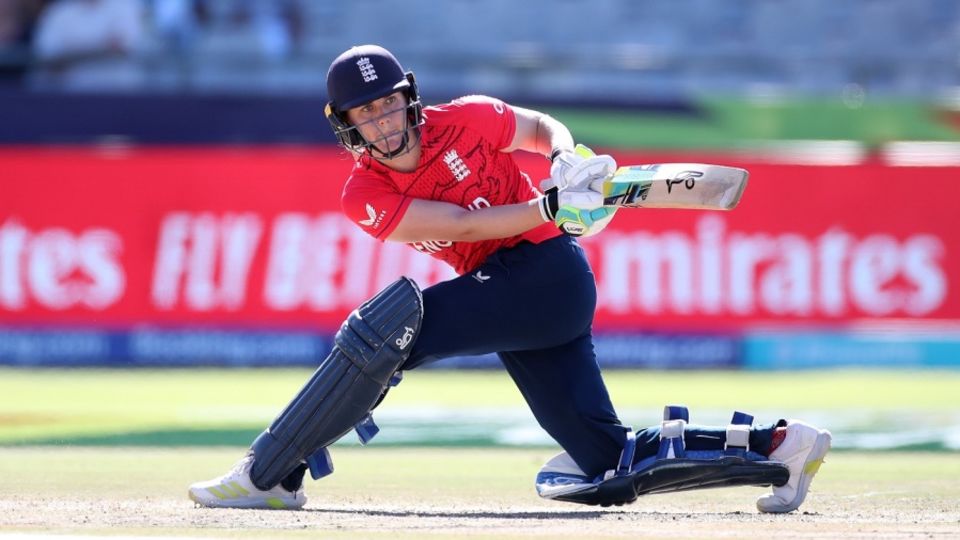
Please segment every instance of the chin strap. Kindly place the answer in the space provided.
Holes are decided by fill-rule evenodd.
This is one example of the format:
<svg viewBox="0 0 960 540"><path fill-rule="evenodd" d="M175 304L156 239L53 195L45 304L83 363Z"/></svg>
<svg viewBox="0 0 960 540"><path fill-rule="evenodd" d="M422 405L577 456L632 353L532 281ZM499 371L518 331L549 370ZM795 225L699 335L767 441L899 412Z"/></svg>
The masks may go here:
<svg viewBox="0 0 960 540"><path fill-rule="evenodd" d="M406 130L403 135L402 140L402 144L395 150L391 152L385 152L375 145L372 142L369 147L371 151L371 156L377 159L391 159L411 151L409 135L409 130ZM373 155L374 150L382 155L379 158Z"/></svg>

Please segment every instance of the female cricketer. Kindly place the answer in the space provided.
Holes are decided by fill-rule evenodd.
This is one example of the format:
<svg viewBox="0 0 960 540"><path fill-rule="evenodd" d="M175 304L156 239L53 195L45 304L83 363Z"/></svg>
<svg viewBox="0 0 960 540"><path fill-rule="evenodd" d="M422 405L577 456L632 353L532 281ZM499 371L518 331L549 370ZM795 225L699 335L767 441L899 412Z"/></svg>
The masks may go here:
<svg viewBox="0 0 960 540"><path fill-rule="evenodd" d="M634 432L620 422L609 397L594 352L591 329L597 297L593 272L575 236L597 234L614 216L615 208L603 206L603 196L580 186L615 172L615 160L576 145L568 128L550 116L482 95L423 108L413 73L405 71L390 51L375 44L351 48L333 61L327 76L329 98L326 115L341 145L356 159L342 192L342 210L359 228L380 241L401 242L450 264L460 277L423 289L404 279L359 308L341 328L334 350L277 420L255 441L246 456L226 475L190 486L189 496L200 505L213 507L300 508L305 504L302 481L306 468L322 469L329 456L325 448L366 417L384 396L388 378L445 357L496 352L539 423L564 450L565 477L540 491L545 496L563 491L572 474L587 487L601 485L617 474L635 475L638 464L650 462L664 446L661 425ZM760 511L785 512L798 508L830 443L830 433L798 421L781 420L773 424L739 429L686 426L679 437L681 452L724 452L738 432L738 446L783 469L785 482L757 501ZM551 160L551 189L541 194L511 156L515 150L539 153ZM559 499L604 504L630 502L638 493L628 494Z"/></svg>

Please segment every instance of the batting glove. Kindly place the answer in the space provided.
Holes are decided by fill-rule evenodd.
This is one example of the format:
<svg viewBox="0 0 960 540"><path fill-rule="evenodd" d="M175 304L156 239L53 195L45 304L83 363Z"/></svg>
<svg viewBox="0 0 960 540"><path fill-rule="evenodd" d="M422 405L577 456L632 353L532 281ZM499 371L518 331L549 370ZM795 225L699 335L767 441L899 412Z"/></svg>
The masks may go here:
<svg viewBox="0 0 960 540"><path fill-rule="evenodd" d="M560 189L571 188L577 190L588 190L592 181L605 178L613 174L617 169L617 165L614 159L609 155L597 155L588 147L578 144L573 151L565 150L557 150L551 156L552 165L550 171L550 178L541 183L541 188L545 191L553 186Z"/></svg>
<svg viewBox="0 0 960 540"><path fill-rule="evenodd" d="M613 218L618 208L614 206L603 206L603 194L588 190L584 191L562 190L552 188L539 200L541 215L545 221L552 221L565 235L579 237L587 237L598 233L604 229Z"/></svg>

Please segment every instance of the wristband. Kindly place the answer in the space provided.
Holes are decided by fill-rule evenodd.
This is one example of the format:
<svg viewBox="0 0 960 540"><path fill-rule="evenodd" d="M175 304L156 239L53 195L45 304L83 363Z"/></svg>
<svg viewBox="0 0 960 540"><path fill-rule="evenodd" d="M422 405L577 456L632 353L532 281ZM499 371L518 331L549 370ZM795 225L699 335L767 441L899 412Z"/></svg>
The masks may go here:
<svg viewBox="0 0 960 540"><path fill-rule="evenodd" d="M553 148L550 154L547 158L551 163L554 162L557 157L561 154L568 150L562 148L556 147L557 148Z"/></svg>
<svg viewBox="0 0 960 540"><path fill-rule="evenodd" d="M558 192L558 188L554 187L549 189L545 192L544 196L539 199L539 208L541 215L545 222L549 222L554 221L556 214L559 209Z"/></svg>

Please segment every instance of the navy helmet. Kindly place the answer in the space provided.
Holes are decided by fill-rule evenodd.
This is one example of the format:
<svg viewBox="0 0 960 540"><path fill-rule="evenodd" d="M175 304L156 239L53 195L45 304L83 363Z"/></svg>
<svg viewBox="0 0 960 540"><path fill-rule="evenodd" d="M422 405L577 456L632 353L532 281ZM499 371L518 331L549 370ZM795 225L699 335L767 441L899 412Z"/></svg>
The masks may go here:
<svg viewBox="0 0 960 540"><path fill-rule="evenodd" d="M355 151L374 148L385 157L394 157L409 150L406 131L403 145L392 152L384 152L373 145L380 141L366 141L357 128L349 123L346 116L347 110L370 102L398 91L403 91L407 101L407 116L408 127L421 125L423 120L422 106L413 73L404 70L399 62L388 50L376 45L363 45L351 48L340 55L330 65L326 78L329 101L324 112L340 144Z"/></svg>

